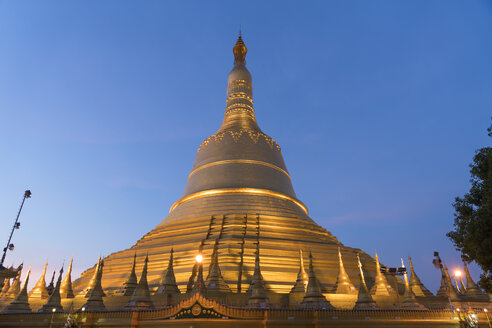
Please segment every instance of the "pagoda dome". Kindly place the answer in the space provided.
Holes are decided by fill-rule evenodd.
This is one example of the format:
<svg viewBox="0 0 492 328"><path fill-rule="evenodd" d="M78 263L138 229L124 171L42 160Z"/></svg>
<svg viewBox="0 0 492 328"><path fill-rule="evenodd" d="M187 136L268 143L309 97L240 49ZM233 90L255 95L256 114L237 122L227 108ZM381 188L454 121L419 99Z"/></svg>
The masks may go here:
<svg viewBox="0 0 492 328"><path fill-rule="evenodd" d="M253 106L252 87L252 77L245 64L245 57L247 49L240 35L233 49L235 57L234 66L228 77L226 108L222 124L216 133L205 139L199 147L194 164L189 175L182 198L175 202L171 208L171 213L184 203L200 198L209 198L224 195L256 195L272 197L286 201L289 207L293 207L293 213L302 212L305 216L308 210L296 197L289 174L283 159L279 145L270 137L261 131L257 123ZM249 203L242 198L236 200L241 203ZM166 221L172 220L175 215L170 215Z"/></svg>

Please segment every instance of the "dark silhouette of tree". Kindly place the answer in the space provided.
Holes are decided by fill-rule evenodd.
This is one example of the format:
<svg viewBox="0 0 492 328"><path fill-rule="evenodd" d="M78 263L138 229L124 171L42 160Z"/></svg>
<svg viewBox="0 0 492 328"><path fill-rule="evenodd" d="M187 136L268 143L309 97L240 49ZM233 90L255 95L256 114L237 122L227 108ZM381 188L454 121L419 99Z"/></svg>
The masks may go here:
<svg viewBox="0 0 492 328"><path fill-rule="evenodd" d="M461 253L464 260L468 262L474 261L483 269L483 274L481 275L480 286L491 294L492 292L492 147L485 147L478 150L473 158L473 162L470 166L471 180L471 187L468 193L462 197L464 198L456 197L453 207L455 208L454 230L446 234ZM492 124L487 130L490 137L492 137Z"/></svg>

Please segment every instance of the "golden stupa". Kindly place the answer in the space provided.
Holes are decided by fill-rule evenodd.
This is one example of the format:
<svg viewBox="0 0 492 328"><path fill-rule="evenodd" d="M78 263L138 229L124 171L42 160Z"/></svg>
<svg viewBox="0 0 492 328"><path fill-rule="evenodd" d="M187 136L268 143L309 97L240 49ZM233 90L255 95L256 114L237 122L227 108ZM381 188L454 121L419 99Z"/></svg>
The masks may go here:
<svg viewBox="0 0 492 328"><path fill-rule="evenodd" d="M59 326L66 321L85 327L137 327L174 326L215 327L219 325L239 327L331 326L364 327L428 326L453 327L475 316L483 323L492 309L489 297L478 288L465 269L467 284L459 290L455 288L445 266L441 265L442 285L435 297L420 281L409 258L411 278L403 269L399 277L380 264L377 253L374 258L358 249L347 247L309 217L307 208L296 196L279 145L258 127L253 104L252 77L246 66L247 48L240 35L233 49L235 64L228 77L226 107L223 121L218 131L203 141L199 148L182 197L171 206L169 215L151 231L129 248L99 259L96 265L86 271L72 283L71 276L72 260L62 282L62 268L54 285L55 274L48 289L45 282L46 266L40 279L28 294L26 282L20 291L11 292L10 279L6 280L0 296L0 326L35 326L50 321ZM20 290L20 273L11 284Z"/></svg>
<svg viewBox="0 0 492 328"><path fill-rule="evenodd" d="M175 260L174 269L177 284L182 292L186 291L196 254L202 252L204 260L204 267L208 268L213 250L216 244L220 266L224 280L233 292L244 292L248 289L254 269L256 243L259 243L261 270L265 282L269 290L279 293L288 293L296 280L299 268L299 250L312 252L315 270L322 289L326 292L333 291L336 285L339 268L338 248L340 248L346 271L351 280L358 284L358 269L356 256L359 252L369 280L375 275L375 260L359 250L344 246L333 235L310 218L307 207L297 198L279 146L274 140L260 129L256 120L253 101L252 77L246 66L246 47L240 35L234 48L234 66L228 77L226 108L223 121L218 131L203 141L199 148L182 197L172 205L168 216L156 227L130 248L110 255L106 257L102 287L109 292L115 292L122 287L128 276L136 252L138 262L142 263L145 256L149 255L148 280L151 287L157 288L173 247ZM91 269L74 282L75 293L83 291L93 274Z"/></svg>

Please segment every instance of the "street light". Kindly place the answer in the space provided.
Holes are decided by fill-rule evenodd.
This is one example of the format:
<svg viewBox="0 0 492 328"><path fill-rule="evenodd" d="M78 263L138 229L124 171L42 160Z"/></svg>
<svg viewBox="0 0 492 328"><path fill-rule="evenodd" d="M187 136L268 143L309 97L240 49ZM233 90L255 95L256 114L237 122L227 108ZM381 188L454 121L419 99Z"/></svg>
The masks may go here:
<svg viewBox="0 0 492 328"><path fill-rule="evenodd" d="M14 231L15 230L20 228L20 223L18 222L24 203L26 199L31 197L32 194L30 190L26 190L24 194L24 196L15 221L10 234L9 238L7 242L7 246L3 249L3 253L2 257L0 261L0 267L4 263L7 252L7 250L13 251L14 249L14 244L11 243L11 241Z"/></svg>
<svg viewBox="0 0 492 328"><path fill-rule="evenodd" d="M85 306L80 309L80 312L82 313L78 313L77 316L77 321L81 321L80 322L82 326L82 322L84 322L86 318L85 316L85 312L86 310Z"/></svg>
<svg viewBox="0 0 492 328"><path fill-rule="evenodd" d="M50 322L50 328L52 328L54 317L56 310L56 308L52 308L52 314Z"/></svg>

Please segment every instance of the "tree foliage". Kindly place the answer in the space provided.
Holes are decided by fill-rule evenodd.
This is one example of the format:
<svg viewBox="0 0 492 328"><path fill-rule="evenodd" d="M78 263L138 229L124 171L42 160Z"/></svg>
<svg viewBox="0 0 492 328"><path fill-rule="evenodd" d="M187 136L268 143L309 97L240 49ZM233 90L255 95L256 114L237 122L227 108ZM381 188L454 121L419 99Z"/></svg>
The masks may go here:
<svg viewBox="0 0 492 328"><path fill-rule="evenodd" d="M492 147L485 147L476 151L472 164L470 164L471 181L471 187L468 193L461 198L457 196L453 204L455 211L454 230L447 234L461 253L464 260L468 262L475 261L482 269L484 273L481 277L480 286L490 293L492 292ZM492 138L492 124L488 129L488 135Z"/></svg>

